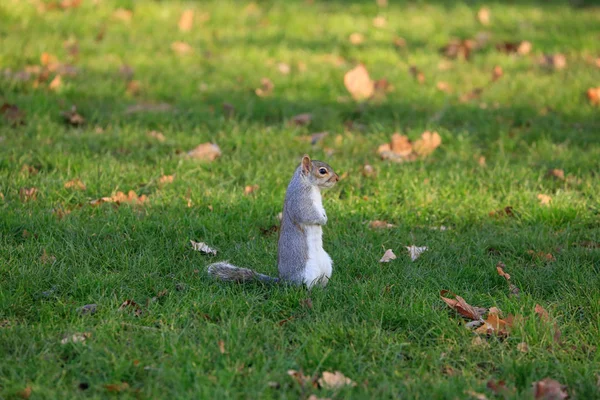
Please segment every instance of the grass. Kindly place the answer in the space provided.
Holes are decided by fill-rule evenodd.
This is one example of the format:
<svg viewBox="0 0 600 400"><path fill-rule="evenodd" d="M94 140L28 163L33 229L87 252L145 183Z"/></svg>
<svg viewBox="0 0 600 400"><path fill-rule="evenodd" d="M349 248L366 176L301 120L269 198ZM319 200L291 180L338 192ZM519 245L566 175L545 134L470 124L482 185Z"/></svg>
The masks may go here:
<svg viewBox="0 0 600 400"><path fill-rule="evenodd" d="M393 2L381 8L373 1L212 2L88 1L75 9L40 11L34 2L7 0L0 5L0 66L14 72L39 63L43 51L78 67L76 76L65 76L56 90L13 79L9 73L0 78L0 98L26 112L26 125L15 127L0 121L0 341L0 398L61 398L134 398L307 398L310 394L334 398L466 398L468 390L499 397L485 387L490 379L506 381L506 398L531 398L532 383L549 376L566 385L572 398L600 398L597 376L600 369L600 249L581 246L582 242L600 243L600 117L584 91L599 84L599 8L562 2ZM225 284L209 280L204 271L208 262L225 259L275 276L277 235L261 232L277 223L286 186L302 153L329 162L345 179L323 196L330 223L324 228L324 245L334 261L334 276L325 290ZM481 345L439 298L440 289L450 289L474 305L498 308L526 319L504 340L486 337ZM416 139L426 129L439 132L444 143L427 159L401 165L380 160L375 149L397 131ZM375 79L385 78L395 87L386 99L357 107L343 87L343 73L362 61ZM287 375L289 368L311 374L339 370L358 384L337 390L303 387ZM438 50L454 37L469 38L488 31L491 43L467 60L447 60ZM149 197L143 206L88 205L89 201L130 189ZM208 140L219 144L224 155L210 164L188 159L181 154ZM496 42L530 40L533 52L522 57L496 51ZM565 70L548 70L537 64L539 56L559 52L568 58ZM149 102L171 104L170 111L126 114L129 105ZM59 115L73 104L87 120L83 127L69 127ZM495 272L497 262L503 260L522 296L510 297L506 281ZM131 95L118 70L125 64L131 66L142 92ZM191 32L180 32L176 25L183 9L193 7L197 19ZM207 242L220 251L212 258L191 250L189 239ZM257 97L254 91L266 76L276 85L270 97ZM310 127L292 127L287 122L293 115L312 112ZM483 27L474 16L482 4L491 9L491 24ZM412 263L403 247L413 244L430 249ZM180 57L170 47L175 40L189 43L194 53ZM90 332L85 343L60 344L65 335ZM314 147L301 137L322 130L330 134ZM516 216L493 219L488 212L511 205ZM141 316L118 308L128 298L141 305ZM537 303L549 311L551 323L541 323L533 312ZM459 95L484 86L481 98L461 103ZM367 222L386 219L397 227L371 231ZM134 10L129 23L112 16L119 7ZM79 43L79 55L70 57L63 43L72 38ZM91 302L98 305L96 314L80 316L76 309ZM399 256L388 265L377 262L387 247ZM37 199L22 202L19 191L35 186ZM421 85L407 71L414 64L426 75ZM86 183L85 191L64 188L74 177ZM353 46L347 39L352 32L363 33L366 42ZM494 65L502 66L504 77L488 85ZM235 117L227 119L221 108L224 101L236 107ZM548 169L564 169L565 180L548 178ZM376 168L376 178L361 175L365 162ZM387 18L387 25L376 29L371 22L378 14ZM397 34L407 41L406 49L396 49L392 43ZM450 95L435 89L439 80L453 87ZM530 255L528 251L552 253L552 262ZM164 143L146 135L151 129L164 133ZM177 175L171 185L158 183L163 174ZM277 71L280 61L292 66L288 76ZM536 195L551 195L550 206L542 206ZM246 185L261 186L254 195L243 195ZM554 322L563 335L560 343L553 340ZM528 343L529 352L518 351L520 342ZM71 211L59 219L55 210Z"/></svg>

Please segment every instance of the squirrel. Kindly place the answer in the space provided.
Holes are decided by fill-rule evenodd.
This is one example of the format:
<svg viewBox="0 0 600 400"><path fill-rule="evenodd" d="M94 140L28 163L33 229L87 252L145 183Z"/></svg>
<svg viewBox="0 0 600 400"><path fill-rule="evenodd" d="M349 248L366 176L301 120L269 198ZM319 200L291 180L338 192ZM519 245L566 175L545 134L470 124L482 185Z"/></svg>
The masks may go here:
<svg viewBox="0 0 600 400"><path fill-rule="evenodd" d="M297 285L305 284L309 289L316 285L325 286L332 274L332 260L322 247L322 226L327 223L327 216L322 204L321 190L333 187L340 179L330 165L320 161L312 160L305 153L300 164L296 169L286 191L278 242L278 264L279 278L258 273L246 268L237 267L226 262L219 262L208 265L207 272L212 276L225 281L246 282L255 280L266 283L289 283Z"/></svg>

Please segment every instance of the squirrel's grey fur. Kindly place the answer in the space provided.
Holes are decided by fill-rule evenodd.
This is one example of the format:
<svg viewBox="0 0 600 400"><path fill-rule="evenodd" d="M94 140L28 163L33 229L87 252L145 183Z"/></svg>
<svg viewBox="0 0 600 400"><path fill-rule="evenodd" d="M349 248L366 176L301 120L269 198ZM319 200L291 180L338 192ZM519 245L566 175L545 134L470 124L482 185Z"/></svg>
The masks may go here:
<svg viewBox="0 0 600 400"><path fill-rule="evenodd" d="M330 263L323 268L328 269L328 273L315 279L323 285L327 283L331 270L331 258L322 250L321 231L321 226L327 224L327 217L321 203L320 189L333 187L340 178L328 164L320 161L312 160L305 154L301 163L296 169L286 191L278 243L278 262L279 278L272 277L255 272L249 269L237 267L226 262L220 262L209 265L207 270L209 274L221 280L238 282L259 281L267 283L287 282L299 285L304 283L309 287L318 282L307 280L307 276L313 276L315 271L307 271L308 267L319 269L319 263ZM307 263L312 256L310 265ZM316 253L311 255L309 251Z"/></svg>

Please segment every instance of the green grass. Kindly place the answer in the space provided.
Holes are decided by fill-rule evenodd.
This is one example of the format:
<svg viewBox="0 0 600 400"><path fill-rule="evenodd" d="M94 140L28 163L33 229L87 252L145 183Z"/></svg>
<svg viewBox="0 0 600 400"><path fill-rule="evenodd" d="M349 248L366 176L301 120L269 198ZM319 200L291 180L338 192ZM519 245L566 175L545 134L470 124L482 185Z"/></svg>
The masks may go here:
<svg viewBox="0 0 600 400"><path fill-rule="evenodd" d="M597 376L600 370L600 250L577 245L584 241L600 242L600 110L587 102L585 90L600 85L600 70L592 62L600 53L600 9L561 2L487 2L492 18L487 28L475 19L481 2L394 2L382 9L373 1L258 2L254 9L241 1L190 2L126 1L84 1L80 8L39 12L33 1L6 0L0 6L0 67L14 72L39 63L44 51L67 63L71 59L63 43L71 37L79 43L76 77L64 76L58 91L0 76L0 101L16 105L26 113L26 124L15 128L0 120L0 322L0 398L22 397L24 388L31 387L31 398L101 398L115 396L104 385L128 382L123 398L307 398L310 394L335 398L466 398L467 389L495 397L485 386L489 379L506 380L510 398L531 398L531 383L549 376L568 386L572 398L600 398ZM277 223L287 183L303 152L326 161L347 177L323 196L330 221L324 229L324 246L334 260L334 276L325 290L225 284L209 280L204 271L208 262L224 259L275 276L277 236L260 231ZM484 347L473 345L474 336L439 298L440 289L450 289L474 305L499 308L527 319L504 340L486 338ZM397 130L415 140L425 129L438 131L444 143L429 158L402 165L381 161L375 150ZM395 88L384 100L357 107L343 87L343 74L361 61L375 79L386 78ZM358 384L335 391L301 386L286 373L290 368L312 374L339 370ZM452 38L472 38L479 32L489 32L489 44L467 60L446 60L438 50ZM88 201L129 189L150 197L143 206L90 206ZM220 145L223 156L210 164L184 158L181 154L208 140ZM525 56L508 55L495 50L497 42L530 40L533 52ZM488 84L493 66L502 66L505 76L486 87L479 99L461 103L460 94ZM552 71L538 65L540 55L558 52L567 55L567 69ZM168 112L125 114L128 106L143 102L168 103L174 107ZM535 319L534 304L543 305L562 333L562 344L553 340L553 327ZM74 104L87 121L82 128L67 127L59 115ZM129 95L118 68L130 64L142 93ZM522 296L510 298L506 283L494 269L503 260ZM180 32L176 24L183 9L196 10L196 22L191 32ZM189 239L207 242L220 251L213 259L191 250ZM272 96L260 98L253 93L265 76L276 84ZM291 127L286 121L304 111L314 114L309 127ZM430 247L416 262L411 262L403 247L411 244ZM173 41L187 41L195 51L180 57L170 49ZM90 332L85 343L60 344L65 334ZM111 16L119 6L133 10L133 20L124 23ZM300 137L323 130L330 134L314 147ZM127 298L141 304L142 315L118 309ZM511 205L516 216L493 219L487 213ZM394 222L394 229L375 231L368 228L369 220ZM37 200L21 202L19 190L37 187ZM99 305L95 315L80 316L76 308L92 303ZM66 181L78 178L86 184L86 191L63 188ZM387 247L399 256L388 265L377 262ZM408 73L415 64L427 77L422 86ZM365 43L354 47L347 39L352 32L364 33ZM545 174L551 168L564 169L566 180L551 179ZM554 254L551 263L535 259L527 250ZM378 176L367 178L360 173L365 162L374 166ZM221 108L224 101L236 107L235 117L227 119ZM378 14L387 17L387 26L376 29L371 22ZM162 186L157 181L164 174L176 174L175 182ZM408 47L397 50L392 43L395 36L404 37ZM436 90L438 80L451 84L452 94ZM255 195L243 196L245 185L260 185ZM164 143L146 135L151 129L163 132ZM291 65L289 76L277 71L279 61ZM551 205L541 206L537 194L551 195ZM45 250L57 260L44 264L40 258ZM364 125L363 130L345 128L347 120ZM57 208L71 211L61 219L52 211ZM520 342L528 343L528 354L516 349ZM21 170L26 165L35 167L37 174ZM152 301L165 288L169 293ZM104 29L103 41L95 38Z"/></svg>

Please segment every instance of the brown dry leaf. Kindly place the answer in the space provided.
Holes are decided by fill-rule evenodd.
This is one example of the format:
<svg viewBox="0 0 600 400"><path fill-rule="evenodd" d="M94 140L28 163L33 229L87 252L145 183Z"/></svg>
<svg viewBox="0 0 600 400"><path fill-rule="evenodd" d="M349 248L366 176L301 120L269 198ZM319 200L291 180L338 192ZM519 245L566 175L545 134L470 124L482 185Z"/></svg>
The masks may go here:
<svg viewBox="0 0 600 400"><path fill-rule="evenodd" d="M483 88L474 88L474 89L461 95L459 99L461 103L462 102L468 102L468 101L480 98L483 91Z"/></svg>
<svg viewBox="0 0 600 400"><path fill-rule="evenodd" d="M439 81L438 83L437 81L436 88L439 90L444 92L449 93L452 91L451 87L448 83L443 81Z"/></svg>
<svg viewBox="0 0 600 400"><path fill-rule="evenodd" d="M27 386L26 388L19 392L19 396L24 399L29 399L31 395L32 391L32 390L31 386Z"/></svg>
<svg viewBox="0 0 600 400"><path fill-rule="evenodd" d="M507 336L512 324L514 317L510 315L504 320L500 318L500 311L496 308L491 308L489 313L483 325L475 330L475 333L480 334L490 335L495 334L495 335L504 337Z"/></svg>
<svg viewBox="0 0 600 400"><path fill-rule="evenodd" d="M132 190L130 190L127 195L120 191L119 191L111 197L112 202L117 203L119 206L121 203L142 204L149 198L145 195L138 196L137 193Z"/></svg>
<svg viewBox="0 0 600 400"><path fill-rule="evenodd" d="M194 10L190 9L187 9L182 13L178 23L179 30L183 32L188 32L192 29L194 18Z"/></svg>
<svg viewBox="0 0 600 400"><path fill-rule="evenodd" d="M378 16L373 19L373 26L377 28L382 28L386 26L387 22L386 18L383 16Z"/></svg>
<svg viewBox="0 0 600 400"><path fill-rule="evenodd" d="M27 188L24 187L19 190L19 195L22 202L32 201L37 199L38 190L35 187Z"/></svg>
<svg viewBox="0 0 600 400"><path fill-rule="evenodd" d="M25 113L19 109L16 105L7 103L3 103L0 107L0 112L4 117L4 118L10 125L14 127L25 124Z"/></svg>
<svg viewBox="0 0 600 400"><path fill-rule="evenodd" d="M339 389L345 386L356 386L357 384L349 378L343 375L340 371L336 371L333 373L326 371L324 371L321 378L317 381L322 388L329 389Z"/></svg>
<svg viewBox="0 0 600 400"><path fill-rule="evenodd" d="M118 309L120 311L127 311L131 310L133 311L135 316L141 316L143 312L141 308L135 301L128 299L122 303Z"/></svg>
<svg viewBox="0 0 600 400"><path fill-rule="evenodd" d="M551 169L547 172L547 176L559 180L565 180L565 175L564 170L560 169Z"/></svg>
<svg viewBox="0 0 600 400"><path fill-rule="evenodd" d="M72 126L76 126L75 127L83 125L85 123L85 119L79 114L77 112L76 107L74 104L69 111L64 111L60 114L63 118L65 122Z"/></svg>
<svg viewBox="0 0 600 400"><path fill-rule="evenodd" d="M369 228L374 229L383 229L394 228L395 226L396 225L387 222L387 221L376 220L369 223Z"/></svg>
<svg viewBox="0 0 600 400"><path fill-rule="evenodd" d="M481 167L485 167L486 165L486 160L485 156L480 156L478 159L478 163Z"/></svg>
<svg viewBox="0 0 600 400"><path fill-rule="evenodd" d="M469 396L478 400L488 400L487 396L485 394L476 392L472 390L468 390L464 392Z"/></svg>
<svg viewBox="0 0 600 400"><path fill-rule="evenodd" d="M105 384L104 387L108 392L119 393L128 390L130 387L128 383L126 382L120 382L122 383L114 384Z"/></svg>
<svg viewBox="0 0 600 400"><path fill-rule="evenodd" d="M534 395L535 400L559 400L568 399L569 397L566 386L553 379L549 378L546 378L542 380L533 383Z"/></svg>
<svg viewBox="0 0 600 400"><path fill-rule="evenodd" d="M298 382L299 385L303 388L307 386L317 387L317 381L313 377L304 375L302 371L297 371L291 369L287 371L287 374Z"/></svg>
<svg viewBox="0 0 600 400"><path fill-rule="evenodd" d="M543 194L538 194L537 197L541 204L544 205L549 205L552 199L551 196Z"/></svg>
<svg viewBox="0 0 600 400"><path fill-rule="evenodd" d="M550 322L550 317L548 313L541 305L537 304L536 303L534 310L535 312L543 322Z"/></svg>
<svg viewBox="0 0 600 400"><path fill-rule="evenodd" d="M486 26L490 24L490 13L491 15L489 8L485 7L481 7L477 13L477 18L481 24Z"/></svg>
<svg viewBox="0 0 600 400"><path fill-rule="evenodd" d="M391 140L391 151L400 156L409 156L413 151L413 146L408 137L404 135L400 135L399 133L393 133Z"/></svg>
<svg viewBox="0 0 600 400"><path fill-rule="evenodd" d="M281 62L277 64L277 68L280 73L284 75L288 75L291 71L291 69L290 65L286 63Z"/></svg>
<svg viewBox="0 0 600 400"><path fill-rule="evenodd" d="M555 54L543 55L539 61L541 66L549 69L560 70L566 68L567 62L565 55L559 53Z"/></svg>
<svg viewBox="0 0 600 400"><path fill-rule="evenodd" d="M195 148L188 152L187 155L192 158L202 160L209 161L213 161L217 158L221 156L221 151L218 145L208 142L199 145Z"/></svg>
<svg viewBox="0 0 600 400"><path fill-rule="evenodd" d="M471 52L477 47L477 42L471 39L460 40L458 39L453 39L445 46L441 50L446 57L453 59L458 58L462 58L466 60L470 59Z"/></svg>
<svg viewBox="0 0 600 400"><path fill-rule="evenodd" d="M205 243L203 242L196 242L192 240L190 240L193 250L201 252L205 254L213 255L217 255L217 250L210 247Z"/></svg>
<svg viewBox="0 0 600 400"><path fill-rule="evenodd" d="M374 167L368 164L365 164L363 167L362 172L363 176L368 177L373 177L377 175L377 172Z"/></svg>
<svg viewBox="0 0 600 400"><path fill-rule="evenodd" d="M442 141L440 136L436 131L432 132L426 131L421 135L421 139L414 142L414 152L420 156L425 157L431 154L436 148L440 146Z"/></svg>
<svg viewBox="0 0 600 400"><path fill-rule="evenodd" d="M499 275L503 277L508 281L510 280L511 276L507 273L504 271L505 265L502 261L499 261L496 266L496 267L498 274Z"/></svg>
<svg viewBox="0 0 600 400"><path fill-rule="evenodd" d="M68 181L64 184L64 187L68 189L69 188L74 188L76 189L85 191L86 190L86 186L85 185L79 178L75 178L75 179Z"/></svg>
<svg viewBox="0 0 600 400"><path fill-rule="evenodd" d="M379 261L381 263L386 263L397 258L396 256L391 249L387 249L389 250L386 250L383 256Z"/></svg>
<svg viewBox="0 0 600 400"><path fill-rule="evenodd" d="M122 8L119 8L113 12L113 18L125 22L130 22L133 14L131 10L126 9Z"/></svg>
<svg viewBox="0 0 600 400"><path fill-rule="evenodd" d="M25 173L31 176L34 176L38 174L39 172L39 171L35 166L31 166L27 164L24 164L21 169L21 172Z"/></svg>
<svg viewBox="0 0 600 400"><path fill-rule="evenodd" d="M596 87L592 88L589 88L586 93L589 100L591 104L596 105L600 104L600 87Z"/></svg>
<svg viewBox="0 0 600 400"><path fill-rule="evenodd" d="M302 113L304 114L300 114L293 117L290 122L295 125L298 126L305 126L309 124L312 120L312 114L308 113Z"/></svg>
<svg viewBox="0 0 600 400"><path fill-rule="evenodd" d="M56 75L53 80L52 80L48 86L49 89L55 91L59 89L61 87L62 83L62 79L60 75Z"/></svg>
<svg viewBox="0 0 600 400"><path fill-rule="evenodd" d="M163 185L168 184L173 182L175 177L174 175L164 175L160 177L158 181L160 185Z"/></svg>
<svg viewBox="0 0 600 400"><path fill-rule="evenodd" d="M496 81L501 77L503 76L503 70L501 66L495 65L492 71L492 81Z"/></svg>
<svg viewBox="0 0 600 400"><path fill-rule="evenodd" d="M414 261L419 258L422 253L428 250L428 247L424 246L420 247L414 246L416 245L412 245L410 246L406 246L412 261Z"/></svg>
<svg viewBox="0 0 600 400"><path fill-rule="evenodd" d="M500 43L496 45L496 50L509 54L514 53L512 54L526 55L530 53L532 48L532 44L527 41L523 41L519 42L506 42Z"/></svg>
<svg viewBox="0 0 600 400"><path fill-rule="evenodd" d="M413 65L411 66L410 66L409 70L411 74L419 83L419 84L423 84L425 82L425 78L424 74L415 66Z"/></svg>
<svg viewBox="0 0 600 400"><path fill-rule="evenodd" d="M136 80L132 80L127 83L126 92L128 95L133 96L138 95L141 91L141 85L140 81Z"/></svg>
<svg viewBox="0 0 600 400"><path fill-rule="evenodd" d="M504 208L489 212L489 216L494 217L514 217L515 215L514 210L512 206L506 206Z"/></svg>
<svg viewBox="0 0 600 400"><path fill-rule="evenodd" d="M344 76L344 85L353 98L358 101L365 100L374 95L374 82L372 81L366 68L363 64L360 64L348 72Z"/></svg>
<svg viewBox="0 0 600 400"><path fill-rule="evenodd" d="M350 43L354 45L358 45L364 42L365 39L363 34L359 33L352 33L349 37L349 39Z"/></svg>
<svg viewBox="0 0 600 400"><path fill-rule="evenodd" d="M58 63L58 59L56 56L46 52L43 52L40 57L40 63L41 65L46 67Z"/></svg>
<svg viewBox="0 0 600 400"><path fill-rule="evenodd" d="M396 36L393 41L394 46L398 49L401 49L406 47L407 45L407 43L405 39L401 37L397 36Z"/></svg>
<svg viewBox="0 0 600 400"><path fill-rule="evenodd" d="M180 41L176 41L171 44L171 49L176 53L179 55L185 55L190 54L193 50L192 46L191 46L187 43Z"/></svg>
<svg viewBox="0 0 600 400"><path fill-rule="evenodd" d="M49 255L44 248L41 256L40 257L40 262L43 264L51 264L55 262L56 261L56 257L53 255Z"/></svg>
<svg viewBox="0 0 600 400"><path fill-rule="evenodd" d="M387 79L383 78L373 82L374 88L375 93L382 96L389 92L393 92L394 88L389 82Z"/></svg>
<svg viewBox="0 0 600 400"><path fill-rule="evenodd" d="M480 320L482 315L486 310L485 308L475 307L470 305L461 297L447 290L441 290L440 293L441 299L450 307L456 311L462 316L472 320ZM454 297L454 299L443 297L448 294Z"/></svg>
<svg viewBox="0 0 600 400"><path fill-rule="evenodd" d="M256 184L255 185L251 185L245 186L244 191L244 195L248 196L249 195L255 192L259 189L260 186Z"/></svg>
<svg viewBox="0 0 600 400"><path fill-rule="evenodd" d="M155 130L154 130L147 132L147 136L155 139L159 141L159 142L163 142L167 139L166 138L163 133Z"/></svg>
<svg viewBox="0 0 600 400"><path fill-rule="evenodd" d="M271 80L269 78L263 77L261 80L261 85L259 88L255 89L255 94L260 97L265 97L271 95L273 91L275 86Z"/></svg>
<svg viewBox="0 0 600 400"><path fill-rule="evenodd" d="M219 350L221 354L225 354L226 353L225 346L225 342L223 340L219 340L218 343Z"/></svg>
<svg viewBox="0 0 600 400"><path fill-rule="evenodd" d="M525 342L520 342L517 346L517 350L523 353L525 353L529 352L529 348L527 343Z"/></svg>
<svg viewBox="0 0 600 400"><path fill-rule="evenodd" d="M546 253L543 251L539 251L537 252L533 250L527 250L527 254L528 254L535 258L543 260L548 262L555 261L555 257L550 253Z"/></svg>

